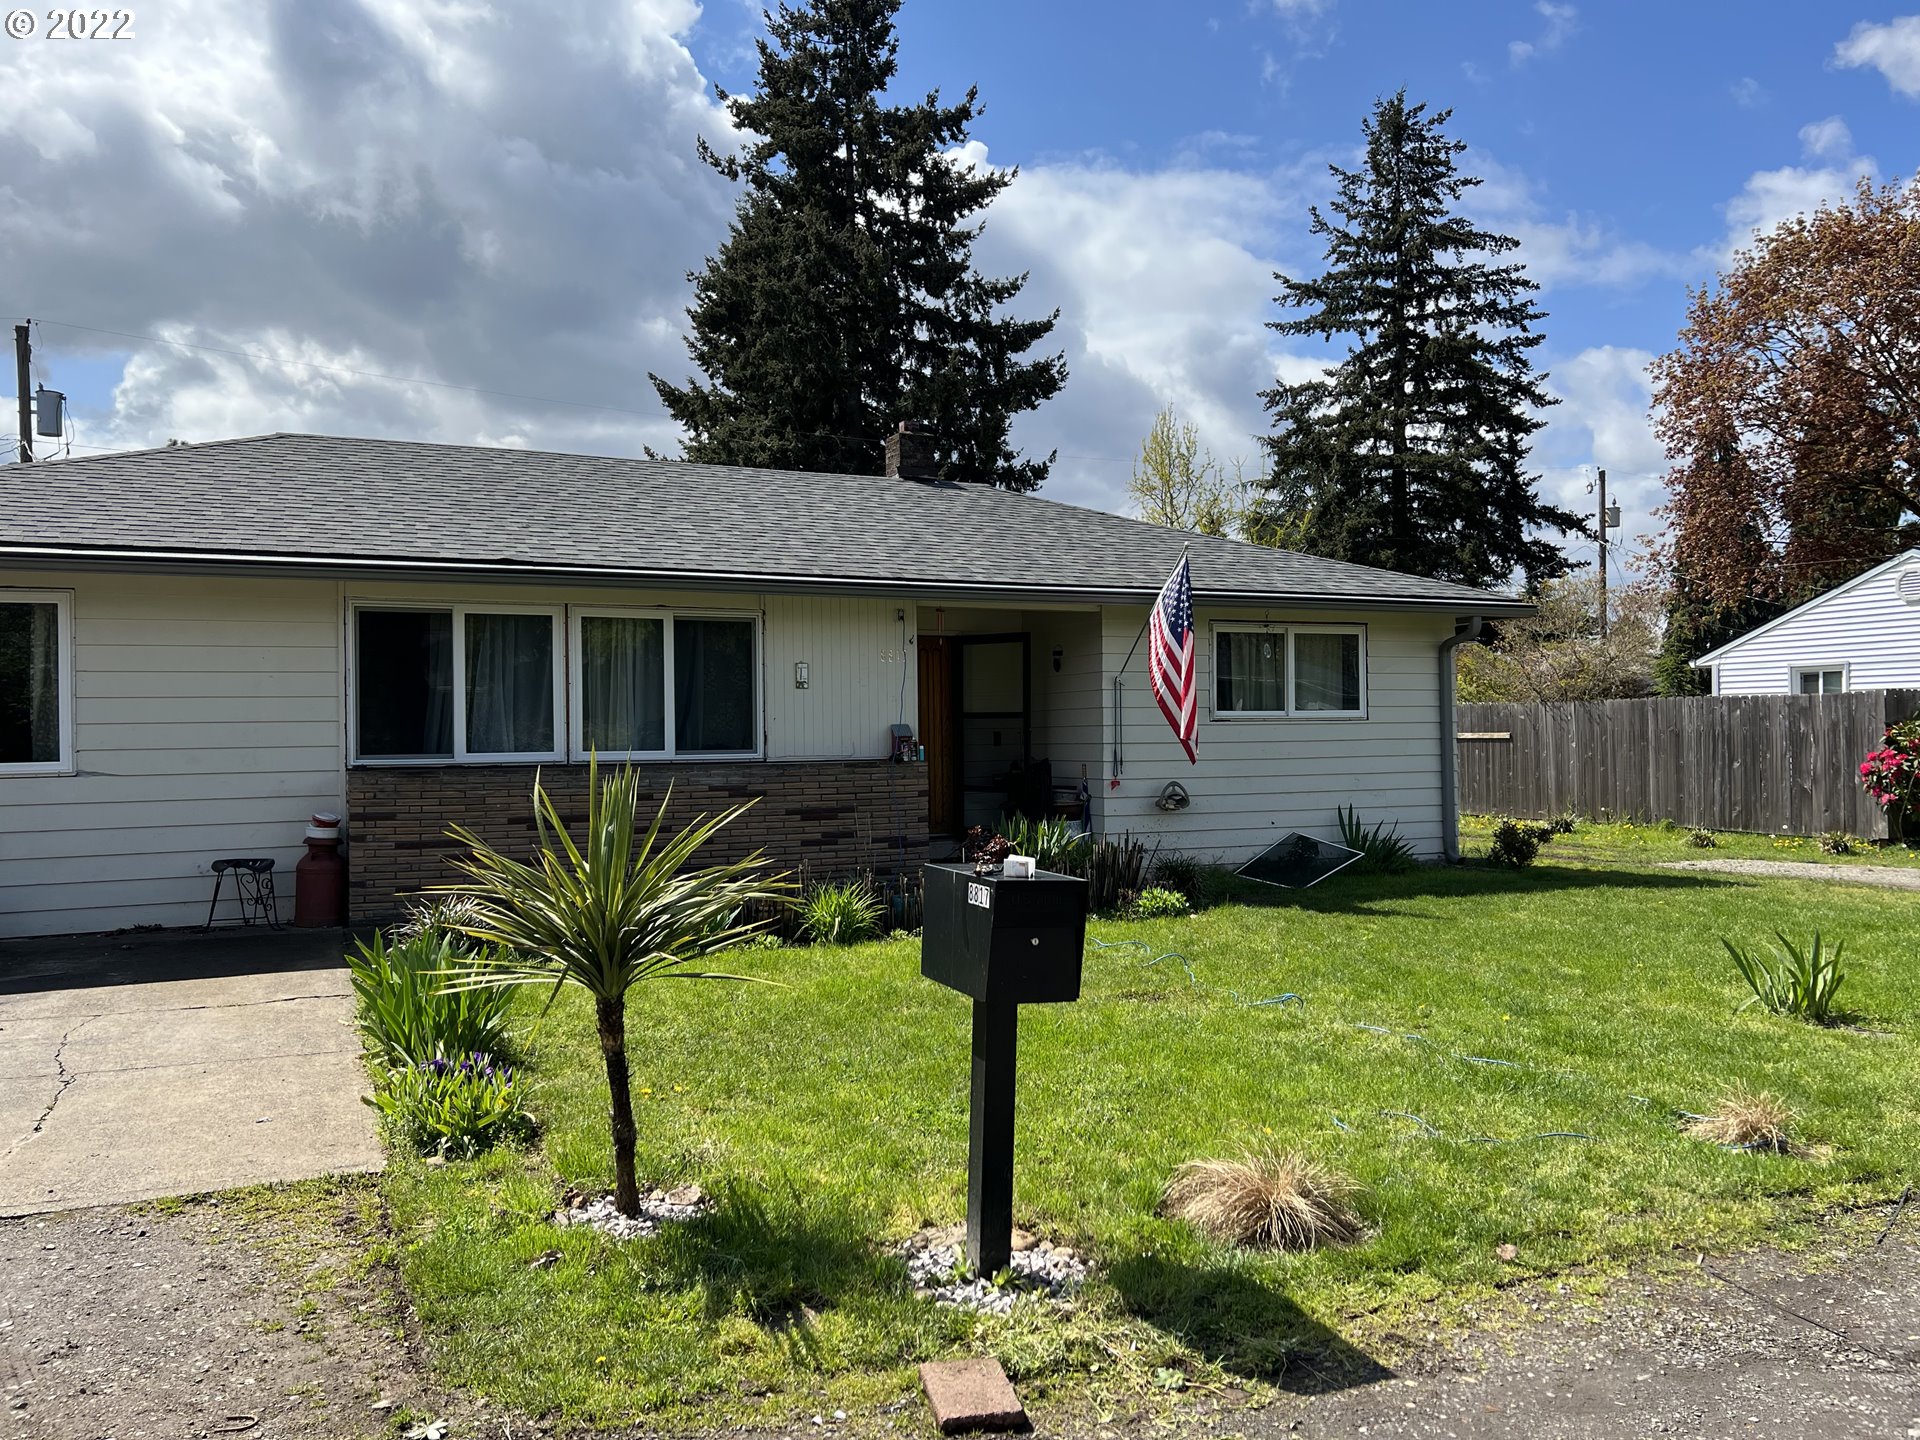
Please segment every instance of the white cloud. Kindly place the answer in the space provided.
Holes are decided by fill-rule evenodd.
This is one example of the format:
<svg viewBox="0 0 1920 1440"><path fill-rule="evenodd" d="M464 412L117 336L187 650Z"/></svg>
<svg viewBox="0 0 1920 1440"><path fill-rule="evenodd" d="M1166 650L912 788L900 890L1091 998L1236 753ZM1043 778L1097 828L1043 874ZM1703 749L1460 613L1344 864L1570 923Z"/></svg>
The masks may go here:
<svg viewBox="0 0 1920 1440"><path fill-rule="evenodd" d="M1652 512L1667 499L1662 479L1668 462L1652 430L1649 410L1651 391L1648 370L1655 356L1642 349L1606 346L1587 349L1552 367L1547 389L1562 402L1545 413L1549 424L1537 439L1533 460L1543 473L1542 495L1580 515L1594 515L1597 496L1587 493L1597 467L1608 470L1609 499L1621 505L1623 526L1613 534L1617 562L1644 550L1643 540L1660 528ZM1569 542L1569 552L1591 564L1595 550L1592 542Z"/></svg>
<svg viewBox="0 0 1920 1440"><path fill-rule="evenodd" d="M1798 134L1804 153L1810 158L1825 158L1846 157L1852 153L1853 135L1841 116L1835 115L1802 127Z"/></svg>
<svg viewBox="0 0 1920 1440"><path fill-rule="evenodd" d="M1519 67L1542 55L1558 50L1577 28L1577 9L1573 4L1556 3L1552 0L1538 0L1533 9L1547 22L1540 34L1534 40L1516 40L1508 43L1509 64Z"/></svg>
<svg viewBox="0 0 1920 1440"><path fill-rule="evenodd" d="M1557 216L1549 210L1530 179L1484 152L1473 151L1463 167L1481 178L1482 183L1468 192L1464 205L1483 223L1522 242L1516 256L1526 265L1529 276L1545 287L1576 285L1630 286L1655 277L1689 273L1686 259L1622 236L1602 220L1570 211Z"/></svg>
<svg viewBox="0 0 1920 1440"><path fill-rule="evenodd" d="M724 232L731 195L693 156L696 134L726 146L732 133L679 37L700 15L694 0L633 0L617 10L585 0L535 7L483 7L450 0L375 6L356 0L304 0L297 6L229 0L183 8L119 47L6 46L0 53L0 291L8 307L59 320L341 367L626 407L632 416L536 405L159 346L135 345L109 415L84 415L90 442L131 444L293 427L464 440L515 435L559 447L629 450L675 438L644 380L647 368L680 374L684 275ZM129 347L48 325L41 338L51 365L65 344L77 360Z"/></svg>
<svg viewBox="0 0 1920 1440"><path fill-rule="evenodd" d="M1920 16L1905 16L1880 24L1861 22L1836 47L1832 62L1844 68L1870 67L1879 70L1896 92L1912 98L1920 98Z"/></svg>
<svg viewBox="0 0 1920 1440"><path fill-rule="evenodd" d="M1870 156L1853 155L1852 135L1842 119L1836 116L1805 125L1798 133L1807 163L1756 172L1724 207L1729 229L1717 248L1703 249L1699 258L1708 263L1725 264L1756 237L1794 216L1813 213L1822 205L1848 200L1861 177L1877 178L1877 162Z"/></svg>
<svg viewBox="0 0 1920 1440"><path fill-rule="evenodd" d="M1749 109L1759 107L1765 104L1769 98L1768 93L1758 80L1750 76L1741 78L1728 86L1729 94L1738 106Z"/></svg>

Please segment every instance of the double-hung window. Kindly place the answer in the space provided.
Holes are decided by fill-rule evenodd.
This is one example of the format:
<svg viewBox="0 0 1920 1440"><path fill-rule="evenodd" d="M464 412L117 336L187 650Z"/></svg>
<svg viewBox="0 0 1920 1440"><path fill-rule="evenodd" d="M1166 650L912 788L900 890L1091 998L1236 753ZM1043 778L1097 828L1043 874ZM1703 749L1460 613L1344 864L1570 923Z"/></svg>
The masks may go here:
<svg viewBox="0 0 1920 1440"><path fill-rule="evenodd" d="M72 719L73 699L72 597L68 592L0 589L0 776L65 773L73 769Z"/></svg>
<svg viewBox="0 0 1920 1440"><path fill-rule="evenodd" d="M366 603L353 608L353 715L356 759L377 762L452 760L538 761L563 759L564 700L561 617L559 608L476 605L413 606Z"/></svg>
<svg viewBox="0 0 1920 1440"><path fill-rule="evenodd" d="M758 623L753 615L692 614L610 609L576 609L572 612L573 696L571 746L576 759L592 754L614 759L754 756L759 752L760 673Z"/></svg>
<svg viewBox="0 0 1920 1440"><path fill-rule="evenodd" d="M1366 713L1366 631L1360 626L1217 624L1213 628L1214 658L1214 714L1216 719L1296 718L1363 718Z"/></svg>

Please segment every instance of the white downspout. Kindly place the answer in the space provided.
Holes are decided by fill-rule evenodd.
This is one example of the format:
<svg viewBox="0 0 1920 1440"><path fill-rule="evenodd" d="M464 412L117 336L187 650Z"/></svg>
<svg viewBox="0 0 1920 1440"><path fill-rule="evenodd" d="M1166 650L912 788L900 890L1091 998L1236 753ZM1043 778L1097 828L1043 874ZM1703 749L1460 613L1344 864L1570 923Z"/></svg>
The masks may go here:
<svg viewBox="0 0 1920 1440"><path fill-rule="evenodd" d="M1438 655L1438 685L1441 715L1441 791L1443 858L1448 864L1460 860L1457 797L1457 746L1455 716L1455 681L1454 650L1462 644L1476 641L1484 628L1483 617L1473 616L1458 625L1455 634L1440 643Z"/></svg>

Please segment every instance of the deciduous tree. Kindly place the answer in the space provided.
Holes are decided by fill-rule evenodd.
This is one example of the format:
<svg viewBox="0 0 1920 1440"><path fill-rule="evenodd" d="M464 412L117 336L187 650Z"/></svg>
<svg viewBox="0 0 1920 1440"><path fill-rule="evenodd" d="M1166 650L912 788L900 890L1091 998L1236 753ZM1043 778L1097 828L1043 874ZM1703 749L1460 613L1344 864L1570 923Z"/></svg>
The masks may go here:
<svg viewBox="0 0 1920 1440"><path fill-rule="evenodd" d="M1677 348L1654 364L1655 424L1672 460L1667 527L1656 557L1709 613L1740 613L1757 601L1777 607L1838 584L1920 540L1920 206L1920 182L1877 187L1863 179L1851 201L1786 221L1740 253L1716 286L1695 293Z"/></svg>
<svg viewBox="0 0 1920 1440"><path fill-rule="evenodd" d="M1612 594L1606 634L1599 630L1597 585L1590 574L1577 574L1544 582L1531 597L1538 607L1535 615L1499 622L1497 636L1489 643L1463 646L1457 653L1457 697L1464 702L1516 701L1535 702L1636 698L1653 690L1652 669L1659 637L1661 597L1645 585L1631 586Z"/></svg>

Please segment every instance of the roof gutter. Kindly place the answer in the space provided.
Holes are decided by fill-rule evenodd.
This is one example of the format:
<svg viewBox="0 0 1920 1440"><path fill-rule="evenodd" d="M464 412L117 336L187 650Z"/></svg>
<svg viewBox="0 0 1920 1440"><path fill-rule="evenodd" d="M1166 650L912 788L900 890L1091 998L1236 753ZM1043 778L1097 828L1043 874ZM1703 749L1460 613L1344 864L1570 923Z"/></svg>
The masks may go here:
<svg viewBox="0 0 1920 1440"><path fill-rule="evenodd" d="M394 557L285 555L271 552L158 550L41 545L0 545L0 559L108 570L136 567L186 573L243 570L336 577L482 578L508 583L555 581L693 588L742 588L776 593L854 590L883 595L931 598L969 596L1061 602L1150 603L1157 591L1146 588L1042 585L1029 582L946 581L892 577L771 575L747 571L695 571L583 565L547 565L511 560L418 560ZM1196 598L1205 603L1460 612L1460 599L1259 590L1196 589ZM1529 604L1490 597L1481 609L1488 614L1531 614Z"/></svg>
<svg viewBox="0 0 1920 1440"><path fill-rule="evenodd" d="M1484 616L1475 615L1458 625L1455 634L1442 641L1438 651L1438 689L1441 711L1441 789L1443 858L1448 863L1457 863L1460 859L1457 789L1457 730L1455 718L1455 651L1460 645L1476 641L1484 630Z"/></svg>

